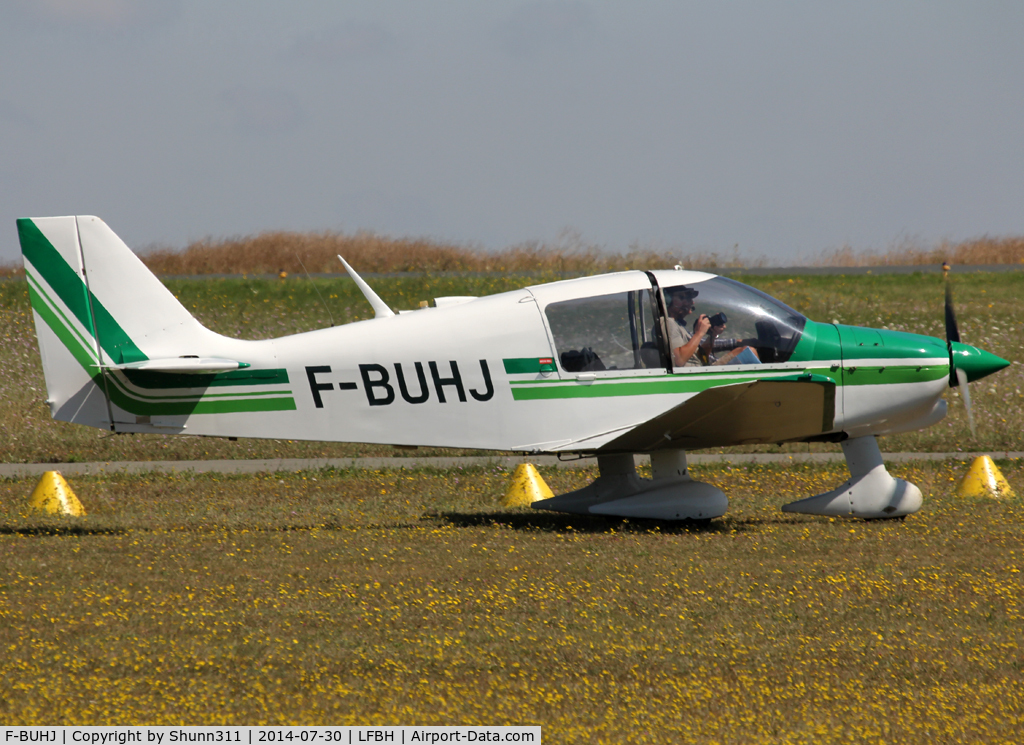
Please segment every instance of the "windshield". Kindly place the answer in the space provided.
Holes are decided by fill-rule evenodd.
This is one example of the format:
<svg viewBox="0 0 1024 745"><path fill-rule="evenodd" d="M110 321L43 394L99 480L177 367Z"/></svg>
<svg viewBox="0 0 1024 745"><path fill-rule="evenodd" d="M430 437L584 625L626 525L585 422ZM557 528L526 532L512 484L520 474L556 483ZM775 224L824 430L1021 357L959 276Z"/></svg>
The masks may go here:
<svg viewBox="0 0 1024 745"><path fill-rule="evenodd" d="M761 291L724 277L688 284L663 287L670 346L673 350L673 367L693 367L718 364L748 364L785 362L789 359L800 338L807 319L803 315ZM699 347L696 342L688 346L701 315L707 315L711 328L703 335Z"/></svg>

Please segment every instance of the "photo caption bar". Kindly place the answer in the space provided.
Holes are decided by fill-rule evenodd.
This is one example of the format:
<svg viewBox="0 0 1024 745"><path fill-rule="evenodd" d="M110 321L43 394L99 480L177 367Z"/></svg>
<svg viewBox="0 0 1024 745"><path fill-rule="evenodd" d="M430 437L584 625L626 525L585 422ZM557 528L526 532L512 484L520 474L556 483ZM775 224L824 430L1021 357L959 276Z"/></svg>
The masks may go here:
<svg viewBox="0 0 1024 745"><path fill-rule="evenodd" d="M114 726L52 727L24 726L0 728L0 745L127 745L134 742L152 745L177 745L181 743L236 743L243 745L318 743L348 745L386 743L398 745L450 743L526 743L538 745L542 742L540 726L393 726L371 727L357 726L321 727L257 726Z"/></svg>

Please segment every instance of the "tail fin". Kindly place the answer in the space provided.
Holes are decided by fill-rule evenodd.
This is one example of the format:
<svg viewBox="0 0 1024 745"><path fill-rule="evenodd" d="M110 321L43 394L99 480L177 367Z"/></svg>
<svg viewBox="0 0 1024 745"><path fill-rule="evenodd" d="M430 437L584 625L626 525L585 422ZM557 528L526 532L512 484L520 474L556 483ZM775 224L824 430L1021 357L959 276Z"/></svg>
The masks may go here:
<svg viewBox="0 0 1024 745"><path fill-rule="evenodd" d="M196 410L212 375L180 375L242 369L248 364L206 355L244 344L207 331L102 220L89 216L18 219L18 228L52 414L57 419L117 430L117 424L149 423L151 414L185 417Z"/></svg>
<svg viewBox="0 0 1024 745"><path fill-rule="evenodd" d="M138 346L148 337L158 337L169 350L180 342L185 345L205 330L107 225L97 217L55 217L17 220L26 271L35 290L50 300L52 305L62 304L82 331L91 339L88 344L98 363L105 366L141 361L151 358Z"/></svg>

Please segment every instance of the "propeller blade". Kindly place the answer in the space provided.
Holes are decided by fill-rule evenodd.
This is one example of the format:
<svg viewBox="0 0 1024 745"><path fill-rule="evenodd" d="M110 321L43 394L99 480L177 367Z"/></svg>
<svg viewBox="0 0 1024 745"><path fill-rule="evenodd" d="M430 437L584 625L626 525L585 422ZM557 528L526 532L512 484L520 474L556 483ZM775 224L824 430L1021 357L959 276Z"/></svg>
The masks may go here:
<svg viewBox="0 0 1024 745"><path fill-rule="evenodd" d="M972 412L967 373L962 369L956 367L956 376L967 413L972 437L976 435L975 425Z"/></svg>
<svg viewBox="0 0 1024 745"><path fill-rule="evenodd" d="M947 342L961 342L953 304L952 285L948 272L945 272L945 326Z"/></svg>

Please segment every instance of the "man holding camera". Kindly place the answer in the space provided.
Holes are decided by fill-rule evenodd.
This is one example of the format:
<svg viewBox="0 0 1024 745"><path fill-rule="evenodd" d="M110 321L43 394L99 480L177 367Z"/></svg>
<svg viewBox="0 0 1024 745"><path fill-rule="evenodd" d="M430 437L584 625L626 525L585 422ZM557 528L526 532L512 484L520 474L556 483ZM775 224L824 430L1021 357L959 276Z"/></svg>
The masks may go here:
<svg viewBox="0 0 1024 745"><path fill-rule="evenodd" d="M705 358L709 357L713 346L714 340L725 328L724 314L717 314L713 319L721 321L721 325L712 325L712 319L701 313L694 325L694 332L692 336L686 329L685 317L694 310L694 299L700 294L697 290L686 287L679 287L672 293L667 310L667 322L669 342L674 367L702 366L709 363L701 360L697 353L701 352ZM710 336L701 348L701 341L710 329Z"/></svg>
<svg viewBox="0 0 1024 745"><path fill-rule="evenodd" d="M694 310L694 299L699 293L693 288L679 287L674 290L666 290L668 336L674 367L689 367L709 365L742 364L760 364L759 356L751 345L756 343L756 339L717 339L726 328L727 318L723 311L709 317L702 313L694 323L694 331L692 335L686 329L685 317Z"/></svg>

